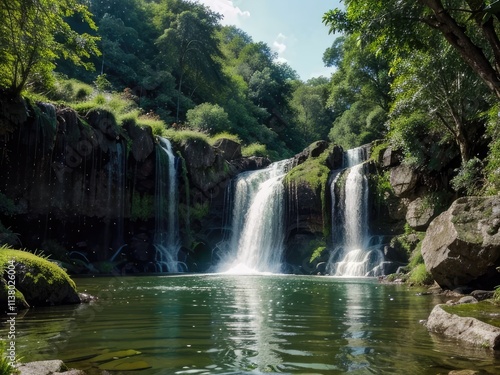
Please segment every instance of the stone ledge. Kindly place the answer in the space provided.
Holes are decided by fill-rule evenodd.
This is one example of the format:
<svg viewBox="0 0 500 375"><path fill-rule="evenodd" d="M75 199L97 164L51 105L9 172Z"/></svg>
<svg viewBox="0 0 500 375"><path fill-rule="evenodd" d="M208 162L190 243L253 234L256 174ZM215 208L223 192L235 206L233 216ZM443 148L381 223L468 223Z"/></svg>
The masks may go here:
<svg viewBox="0 0 500 375"><path fill-rule="evenodd" d="M483 322L475 318L467 317L461 317L457 315L448 313L442 309L441 305L436 305L433 309L425 325L430 332L439 334L465 342L477 347L488 348L494 350L500 350L500 328L491 325Z"/></svg>

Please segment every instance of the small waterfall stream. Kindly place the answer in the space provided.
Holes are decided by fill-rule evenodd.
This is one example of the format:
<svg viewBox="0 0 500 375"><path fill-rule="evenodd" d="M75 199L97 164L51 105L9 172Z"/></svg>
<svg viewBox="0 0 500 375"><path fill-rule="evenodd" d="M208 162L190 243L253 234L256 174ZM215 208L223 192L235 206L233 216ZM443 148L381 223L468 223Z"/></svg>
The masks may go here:
<svg viewBox="0 0 500 375"><path fill-rule="evenodd" d="M378 238L371 238L369 233L368 216L368 181L365 161L367 157L366 148L361 147L346 151L344 163L346 171L336 171L332 177L330 190L332 195L332 234L333 250L330 255L327 268L328 273L335 276L378 276L382 270L380 266L384 259L383 254L377 241L373 242ZM340 182L344 180L344 185Z"/></svg>
<svg viewBox="0 0 500 375"><path fill-rule="evenodd" d="M181 264L178 260L178 255L180 248L180 242L178 218L178 194L176 164L176 159L170 141L167 139L159 137L156 149L156 175L155 198L155 225L154 246L156 250L156 262L160 272L181 272Z"/></svg>
<svg viewBox="0 0 500 375"><path fill-rule="evenodd" d="M290 165L290 159L271 164L267 169L242 173L237 178L234 184L235 188L232 213L232 235L229 241L229 252L220 263L218 267L219 272L236 273L252 273L267 272L276 273L281 271L281 261L283 253L284 231L284 214L285 206L283 201L284 189L282 181Z"/></svg>

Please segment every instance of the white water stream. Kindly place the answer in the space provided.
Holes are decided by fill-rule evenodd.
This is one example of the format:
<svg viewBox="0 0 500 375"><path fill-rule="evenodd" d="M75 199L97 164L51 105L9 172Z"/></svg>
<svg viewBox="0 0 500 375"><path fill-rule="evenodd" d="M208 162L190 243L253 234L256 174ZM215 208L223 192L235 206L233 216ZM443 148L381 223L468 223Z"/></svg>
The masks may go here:
<svg viewBox="0 0 500 375"><path fill-rule="evenodd" d="M290 159L271 164L267 169L242 173L236 178L232 219L232 235L229 241L230 251L218 266L218 271L235 274L270 273L277 273L281 271L281 265L284 243L284 206L283 198L284 192L283 179L290 164Z"/></svg>
<svg viewBox="0 0 500 375"><path fill-rule="evenodd" d="M340 189L339 196L336 196L336 186L339 182L339 174L332 182L331 192L334 207L332 211L332 220L333 226L332 230L334 247L328 262L327 270L331 275L356 277L361 276L378 276L382 270L380 264L385 260L378 244L373 244L369 233L368 216L368 179L366 173L366 148L360 147L347 151L345 163L347 169L344 186Z"/></svg>
<svg viewBox="0 0 500 375"><path fill-rule="evenodd" d="M175 159L170 141L160 137L156 149L156 176L155 199L155 225L154 246L156 250L156 263L160 272L182 272L181 264L178 260L178 255L180 248L180 241L178 219L177 215L178 199L178 192Z"/></svg>

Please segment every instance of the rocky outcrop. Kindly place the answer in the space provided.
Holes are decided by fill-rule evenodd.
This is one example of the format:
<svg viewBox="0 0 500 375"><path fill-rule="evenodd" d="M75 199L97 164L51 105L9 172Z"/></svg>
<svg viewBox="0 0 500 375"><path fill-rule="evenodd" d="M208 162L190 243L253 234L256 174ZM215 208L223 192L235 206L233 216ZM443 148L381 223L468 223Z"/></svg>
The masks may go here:
<svg viewBox="0 0 500 375"><path fill-rule="evenodd" d="M425 325L430 332L440 334L478 347L496 350L500 349L500 328L492 326L474 318L468 317L461 317L444 311L441 305L437 305L433 309Z"/></svg>
<svg viewBox="0 0 500 375"><path fill-rule="evenodd" d="M431 221L435 216L436 211L433 203L421 197L418 197L409 204L407 209L406 216L406 221L410 227L418 231L426 230Z"/></svg>
<svg viewBox="0 0 500 375"><path fill-rule="evenodd" d="M214 148L219 151L224 159L229 161L242 158L241 149L241 144L233 140L226 138L219 138L213 145Z"/></svg>
<svg viewBox="0 0 500 375"><path fill-rule="evenodd" d="M418 175L413 169L408 166L404 165L399 165L399 166L392 168L390 172L390 183L393 189L394 193L397 197L402 197L406 196L413 191L417 184L418 179Z"/></svg>
<svg viewBox="0 0 500 375"><path fill-rule="evenodd" d="M496 268L500 266L500 196L492 197L467 197L456 200L449 209L432 221L427 230L422 245L422 254L427 269L435 280L441 287L451 289L465 285L487 289L491 289L500 284L500 274Z"/></svg>

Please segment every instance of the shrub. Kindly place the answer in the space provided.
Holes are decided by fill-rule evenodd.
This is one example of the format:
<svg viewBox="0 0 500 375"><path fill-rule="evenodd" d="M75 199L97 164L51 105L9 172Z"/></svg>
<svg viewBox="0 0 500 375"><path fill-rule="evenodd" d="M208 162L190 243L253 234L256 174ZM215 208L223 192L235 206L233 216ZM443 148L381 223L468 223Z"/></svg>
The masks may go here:
<svg viewBox="0 0 500 375"><path fill-rule="evenodd" d="M212 134L229 130L230 128L230 122L227 114L223 108L216 104L203 103L187 111L186 116L187 121L191 127L208 132Z"/></svg>
<svg viewBox="0 0 500 375"><path fill-rule="evenodd" d="M253 143L249 145L242 148L242 154L244 157L255 156L266 157L268 156L268 152L266 146L262 144L258 143Z"/></svg>
<svg viewBox="0 0 500 375"><path fill-rule="evenodd" d="M476 195L480 195L482 191L484 184L483 168L484 168L483 162L477 158L472 158L465 163L458 169L458 173L451 181L451 185L455 191L459 192L464 193L471 196Z"/></svg>
<svg viewBox="0 0 500 375"><path fill-rule="evenodd" d="M419 264L414 268L413 268L411 272L408 280L411 284L418 285L428 285L432 284L433 280L432 276L428 273L426 269L424 264Z"/></svg>

